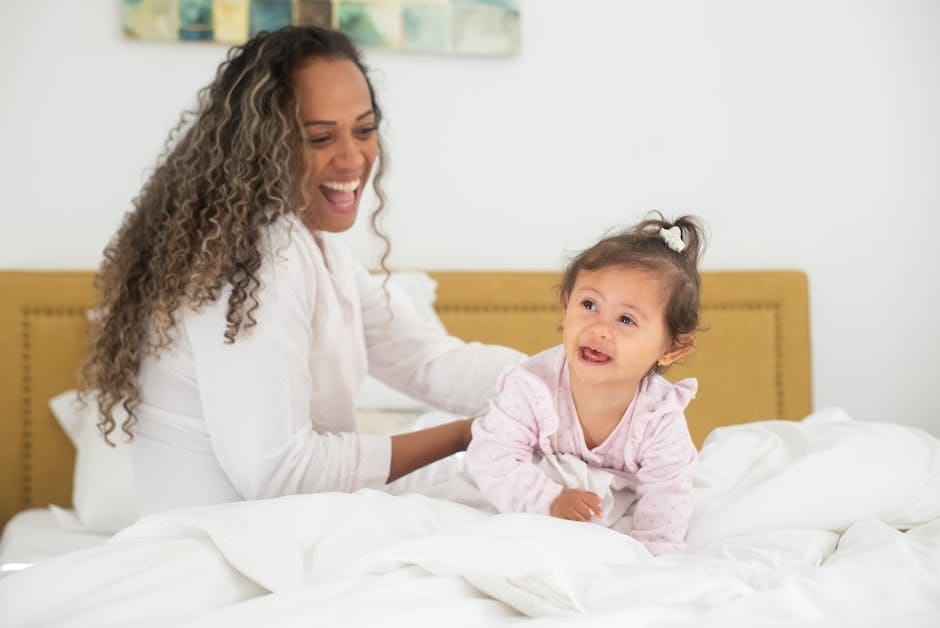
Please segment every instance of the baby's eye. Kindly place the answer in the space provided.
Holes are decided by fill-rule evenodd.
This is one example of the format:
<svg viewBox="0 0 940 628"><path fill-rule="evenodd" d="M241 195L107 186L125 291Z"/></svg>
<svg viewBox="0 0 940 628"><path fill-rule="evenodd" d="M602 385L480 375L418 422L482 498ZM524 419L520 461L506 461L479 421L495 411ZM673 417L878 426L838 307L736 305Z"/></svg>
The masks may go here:
<svg viewBox="0 0 940 628"><path fill-rule="evenodd" d="M596 311L597 307L593 301L589 299L585 299L581 301L581 305L586 309L592 311Z"/></svg>
<svg viewBox="0 0 940 628"><path fill-rule="evenodd" d="M636 321L631 317L627 315L621 315L618 319L620 323L627 325L635 325Z"/></svg>

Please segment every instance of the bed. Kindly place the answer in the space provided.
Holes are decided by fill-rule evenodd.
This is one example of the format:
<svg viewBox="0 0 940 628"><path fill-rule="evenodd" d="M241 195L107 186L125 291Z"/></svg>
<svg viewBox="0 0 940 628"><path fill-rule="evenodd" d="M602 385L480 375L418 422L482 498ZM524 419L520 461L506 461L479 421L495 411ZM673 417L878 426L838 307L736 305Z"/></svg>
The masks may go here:
<svg viewBox="0 0 940 628"><path fill-rule="evenodd" d="M119 531L87 525L81 507L109 505L116 499L79 490L79 470L91 457L49 402L76 385L75 372L85 346L86 314L92 303L91 272L0 272L0 347L5 357L0 392L0 524L6 524L0 553L7 575L0 574L0 625L128 625L140 623L211 626L308 624L310 620L358 625L488 625L492 623L606 621L636 625L721 625L775 621L878 625L904 617L907 625L935 625L940 619L940 443L929 434L899 425L857 422L837 408L812 409L807 279L798 271L705 272L703 279L703 330L694 354L667 374L672 379L695 375L701 387L687 414L691 433L701 453L688 555L653 558L629 537L607 528L530 515L492 515L461 499L462 485L448 483L460 470L459 455L409 477L397 490L296 496L151 515ZM555 272L431 272L432 295L420 297L447 329L461 338L510 345L530 354L560 342ZM431 409L380 403L363 409L363 424L374 431L408 429L446 419Z"/></svg>

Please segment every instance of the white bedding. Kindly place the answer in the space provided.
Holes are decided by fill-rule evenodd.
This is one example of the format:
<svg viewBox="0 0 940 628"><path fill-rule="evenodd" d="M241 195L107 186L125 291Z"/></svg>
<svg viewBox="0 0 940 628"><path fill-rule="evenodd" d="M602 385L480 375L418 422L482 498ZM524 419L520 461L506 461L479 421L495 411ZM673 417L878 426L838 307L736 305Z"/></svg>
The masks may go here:
<svg viewBox="0 0 940 628"><path fill-rule="evenodd" d="M4 527L0 542L0 577L19 570L39 561L70 552L106 543L111 535L96 533L85 528L80 524L72 511L57 508L53 506L48 508L32 508L17 513Z"/></svg>
<svg viewBox="0 0 940 628"><path fill-rule="evenodd" d="M940 441L924 432L891 424L853 422L836 410L798 422L764 422L716 430L703 448L696 484L696 513L689 532L689 555L653 557L630 537L604 527L533 515L494 515L485 510L417 494L395 496L376 491L306 495L185 510L150 516L121 532L108 544L50 559L0 580L0 625L96 626L121 625L276 626L342 625L349 626L479 626L526 621L527 625L710 626L745 625L940 626ZM471 485L457 477L433 489L475 503ZM440 465L429 481L444 478Z"/></svg>

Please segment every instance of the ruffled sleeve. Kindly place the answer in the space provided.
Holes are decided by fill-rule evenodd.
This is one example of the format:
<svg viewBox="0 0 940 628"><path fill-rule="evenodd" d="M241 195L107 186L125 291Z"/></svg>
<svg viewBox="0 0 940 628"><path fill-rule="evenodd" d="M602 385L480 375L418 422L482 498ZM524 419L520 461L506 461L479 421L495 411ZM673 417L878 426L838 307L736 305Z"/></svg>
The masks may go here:
<svg viewBox="0 0 940 628"><path fill-rule="evenodd" d="M479 487L483 496L501 512L525 512L547 514L564 487L551 479L537 465L541 440L544 436L546 419L557 428L557 415L548 387L534 375L519 365L505 370L499 378L497 395L490 405L489 412L473 424L473 438L466 454L467 469Z"/></svg>
<svg viewBox="0 0 940 628"><path fill-rule="evenodd" d="M685 552L685 540L693 507L692 492L694 468L699 456L689 433L684 411L697 391L697 381L691 378L672 384L657 375L644 392L644 407L649 416L643 418L645 425L637 455L638 469L636 477L637 500L634 512L632 536L643 543L653 555Z"/></svg>

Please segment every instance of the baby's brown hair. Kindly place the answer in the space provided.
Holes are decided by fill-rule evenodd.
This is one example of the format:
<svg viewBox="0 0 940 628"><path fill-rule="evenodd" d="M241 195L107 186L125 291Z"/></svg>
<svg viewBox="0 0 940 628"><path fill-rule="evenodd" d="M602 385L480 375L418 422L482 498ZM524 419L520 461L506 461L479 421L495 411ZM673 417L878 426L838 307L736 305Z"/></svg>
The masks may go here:
<svg viewBox="0 0 940 628"><path fill-rule="evenodd" d="M665 314L665 322L675 349L694 342L693 334L699 329L701 280L698 267L705 243L704 227L696 216L684 215L671 222L658 212L652 212L648 218L634 226L607 236L572 259L563 274L559 293L567 300L581 270L592 271L611 266L620 266L645 269L661 275L669 292ZM656 364L654 369L660 373L665 367Z"/></svg>

